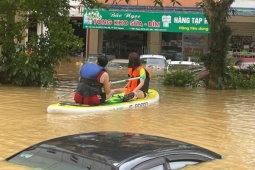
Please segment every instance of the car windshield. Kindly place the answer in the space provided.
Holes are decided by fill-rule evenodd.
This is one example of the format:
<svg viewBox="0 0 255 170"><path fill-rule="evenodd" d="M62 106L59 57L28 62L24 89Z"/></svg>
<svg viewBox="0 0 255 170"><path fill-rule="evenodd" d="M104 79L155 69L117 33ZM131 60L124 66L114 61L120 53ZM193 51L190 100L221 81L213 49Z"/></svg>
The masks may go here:
<svg viewBox="0 0 255 170"><path fill-rule="evenodd" d="M98 57L89 57L87 61L90 62L96 62L97 58Z"/></svg>
<svg viewBox="0 0 255 170"><path fill-rule="evenodd" d="M112 168L110 165L98 162L99 161L93 161L92 159L86 158L80 155L61 148L53 147L55 146L43 145L38 145L40 146L33 147L23 151L18 154L10 159L9 162L16 163L25 166L37 169L58 170L71 170L69 169L76 170L85 170L98 169L111 170Z"/></svg>
<svg viewBox="0 0 255 170"><path fill-rule="evenodd" d="M251 62L245 62L241 64L245 67L254 66L255 64L255 63Z"/></svg>
<svg viewBox="0 0 255 170"><path fill-rule="evenodd" d="M128 67L128 60L126 61L116 61L112 60L114 61L109 62L108 67Z"/></svg>
<svg viewBox="0 0 255 170"><path fill-rule="evenodd" d="M153 65L163 65L164 67L165 63L165 60L160 58L141 58L141 60L142 64Z"/></svg>

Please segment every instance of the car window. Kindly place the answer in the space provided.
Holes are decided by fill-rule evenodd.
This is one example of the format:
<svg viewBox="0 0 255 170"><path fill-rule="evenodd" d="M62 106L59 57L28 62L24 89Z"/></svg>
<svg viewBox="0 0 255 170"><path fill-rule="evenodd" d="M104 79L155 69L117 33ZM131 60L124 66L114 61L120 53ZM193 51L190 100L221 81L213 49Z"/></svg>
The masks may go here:
<svg viewBox="0 0 255 170"><path fill-rule="evenodd" d="M120 65L121 64L111 62L111 63L108 64L108 67L119 67Z"/></svg>
<svg viewBox="0 0 255 170"><path fill-rule="evenodd" d="M164 61L166 60L162 59L148 59L147 62L147 64L153 64L160 65L164 65L165 64Z"/></svg>
<svg viewBox="0 0 255 170"><path fill-rule="evenodd" d="M140 60L142 64L146 64L147 62L147 58L141 58Z"/></svg>
<svg viewBox="0 0 255 170"><path fill-rule="evenodd" d="M164 169L163 165L159 165L148 169L149 170L164 170Z"/></svg>
<svg viewBox="0 0 255 170"><path fill-rule="evenodd" d="M163 65L167 64L166 60L159 58L142 58L141 61L142 64L155 65Z"/></svg>
<svg viewBox="0 0 255 170"><path fill-rule="evenodd" d="M88 62L96 62L97 58L98 57L89 57L88 60Z"/></svg>
<svg viewBox="0 0 255 170"><path fill-rule="evenodd" d="M166 161L164 157L159 157L154 159L148 160L134 167L132 170L164 170L163 165L164 163L165 165Z"/></svg>
<svg viewBox="0 0 255 170"><path fill-rule="evenodd" d="M13 157L9 160L7 161L34 168L43 168L45 169L51 166L60 162L61 162L61 158L63 155L63 153L61 152L54 152L46 149L40 148L36 148L32 149L25 151L22 152Z"/></svg>
<svg viewBox="0 0 255 170"><path fill-rule="evenodd" d="M255 63L249 62L245 62L241 64L245 67L254 66Z"/></svg>
<svg viewBox="0 0 255 170"><path fill-rule="evenodd" d="M176 170L182 168L186 167L184 166L193 165L198 163L200 162L194 161L177 161L175 162L169 162L169 164L171 168L171 170Z"/></svg>
<svg viewBox="0 0 255 170"><path fill-rule="evenodd" d="M205 162L211 159L212 158L207 157L206 153L205 155L197 154L195 152L191 154L173 154L166 157L167 161L171 168L172 169L179 169L189 165L199 164L197 163Z"/></svg>
<svg viewBox="0 0 255 170"><path fill-rule="evenodd" d="M128 67L128 63L122 63L110 62L108 65L108 67Z"/></svg>

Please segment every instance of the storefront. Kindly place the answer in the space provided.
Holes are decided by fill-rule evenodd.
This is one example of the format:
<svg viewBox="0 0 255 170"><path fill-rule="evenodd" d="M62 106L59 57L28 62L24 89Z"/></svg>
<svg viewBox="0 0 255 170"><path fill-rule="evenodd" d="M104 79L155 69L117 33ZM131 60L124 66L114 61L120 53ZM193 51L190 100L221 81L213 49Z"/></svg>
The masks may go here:
<svg viewBox="0 0 255 170"><path fill-rule="evenodd" d="M141 54L147 53L147 32L141 31L130 31L112 30L103 30L103 46L102 53L108 54L112 54L118 57L119 58L127 58L127 54L133 51L138 53Z"/></svg>
<svg viewBox="0 0 255 170"><path fill-rule="evenodd" d="M132 11L112 10L84 10L83 21L83 28L89 29L89 38L87 41L89 44L89 53L100 53L113 54L120 58L126 58L130 51L135 51L141 54L162 54L174 60L185 59L189 56L192 50L197 50L206 52L208 47L208 35L209 31L208 24L203 13L193 13L159 12Z"/></svg>
<svg viewBox="0 0 255 170"><path fill-rule="evenodd" d="M254 16L255 9L247 9L246 8L245 13L243 12L243 16L239 15L240 16L232 16L228 19L228 23L229 25L232 29L232 36L230 40L229 49L229 57L255 57L255 21L255 14ZM245 16L244 14L250 14L248 15L250 16ZM253 14L253 16L250 15Z"/></svg>

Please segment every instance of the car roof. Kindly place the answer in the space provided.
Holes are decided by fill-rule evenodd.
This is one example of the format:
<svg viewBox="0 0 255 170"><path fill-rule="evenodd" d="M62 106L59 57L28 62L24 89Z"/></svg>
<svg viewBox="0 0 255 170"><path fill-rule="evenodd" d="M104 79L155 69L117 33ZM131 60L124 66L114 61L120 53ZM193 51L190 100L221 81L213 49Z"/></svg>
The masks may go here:
<svg viewBox="0 0 255 170"><path fill-rule="evenodd" d="M241 58L237 61L246 62L255 62L255 58Z"/></svg>
<svg viewBox="0 0 255 170"><path fill-rule="evenodd" d="M221 156L213 152L195 145L180 141L163 137L142 134L123 132L118 132L109 131L105 132L98 132L84 133L60 137L41 142L28 148L22 151L31 150L37 148L43 148L48 150L61 151L67 151L71 153L71 154L75 153L84 157L115 166L119 164L129 160L130 158L134 159L147 156L151 157L155 156L159 156L163 154L170 154L170 152L176 153L186 151L190 153L194 153L196 152L202 154L202 153L213 159L218 158L220 160ZM16 155L6 159L10 159ZM15 154L18 155L19 153Z"/></svg>
<svg viewBox="0 0 255 170"><path fill-rule="evenodd" d="M165 56L161 55L160 55L146 54L145 55L141 55L140 58L161 58L165 59Z"/></svg>
<svg viewBox="0 0 255 170"><path fill-rule="evenodd" d="M169 64L174 65L199 65L199 63L188 61L175 61L167 60Z"/></svg>
<svg viewBox="0 0 255 170"><path fill-rule="evenodd" d="M130 61L127 59L114 59L109 62L116 63L128 63Z"/></svg>
<svg viewBox="0 0 255 170"><path fill-rule="evenodd" d="M88 54L88 58L96 58L101 55L105 55L107 57L111 59L114 59L115 57L115 55L109 54Z"/></svg>

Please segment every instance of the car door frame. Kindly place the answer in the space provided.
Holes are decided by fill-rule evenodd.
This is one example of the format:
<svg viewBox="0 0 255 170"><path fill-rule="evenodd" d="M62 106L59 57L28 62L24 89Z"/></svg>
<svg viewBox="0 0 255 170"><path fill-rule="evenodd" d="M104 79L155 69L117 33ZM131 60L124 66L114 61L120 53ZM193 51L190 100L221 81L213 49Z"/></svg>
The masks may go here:
<svg viewBox="0 0 255 170"><path fill-rule="evenodd" d="M147 169L152 168L156 166L163 165L163 167L164 169L162 170L169 170L170 166L171 165L167 165L167 161L165 157L163 156L159 157L158 157L150 159L139 164L132 168L131 170L149 170ZM166 167L167 166L169 167Z"/></svg>
<svg viewBox="0 0 255 170"><path fill-rule="evenodd" d="M190 153L188 154L175 154L167 155L151 159L150 159L139 164L132 168L131 170L146 170L150 168L152 168L156 166L163 165L164 170L171 170L171 162L186 161L190 161L197 162L197 164L202 162L206 162L212 159L210 159L210 158L205 155L201 154ZM190 165L191 164L187 164L183 167Z"/></svg>

